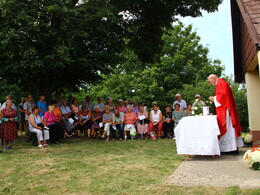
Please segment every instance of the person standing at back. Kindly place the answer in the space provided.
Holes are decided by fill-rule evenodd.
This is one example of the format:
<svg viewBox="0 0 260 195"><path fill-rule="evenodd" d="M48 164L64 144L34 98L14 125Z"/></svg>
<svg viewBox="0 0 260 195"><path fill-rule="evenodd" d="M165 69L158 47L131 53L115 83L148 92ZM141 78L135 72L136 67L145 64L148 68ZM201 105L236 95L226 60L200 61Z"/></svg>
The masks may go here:
<svg viewBox="0 0 260 195"><path fill-rule="evenodd" d="M16 112L17 110L17 108L12 97L12 95L8 95L7 97L6 95L6 101L9 100L13 101L12 102L12 107ZM6 106L6 102L1 105L1 110L3 110Z"/></svg>
<svg viewBox="0 0 260 195"><path fill-rule="evenodd" d="M115 107L115 106L112 101L112 98L111 97L107 97L106 100L106 107L107 105L110 109L110 113L113 114Z"/></svg>
<svg viewBox="0 0 260 195"><path fill-rule="evenodd" d="M40 113L38 113L41 118L43 119L43 117L47 110L47 105L45 101L45 95L42 94L41 96L40 94L40 98L38 102L37 101L37 105L39 112Z"/></svg>
<svg viewBox="0 0 260 195"><path fill-rule="evenodd" d="M88 109L86 110L92 111L94 107L93 107L90 96L86 96L86 100L82 103L82 106L84 106Z"/></svg>
<svg viewBox="0 0 260 195"><path fill-rule="evenodd" d="M72 106L72 102L74 98L73 95L69 95L68 97L67 104L70 108L71 104Z"/></svg>
<svg viewBox="0 0 260 195"><path fill-rule="evenodd" d="M94 106L98 106L101 112L102 111L103 113L105 106L106 105L102 102L102 98L100 97L98 97L97 100L98 103ZM94 108L93 107L93 109L94 109Z"/></svg>
<svg viewBox="0 0 260 195"><path fill-rule="evenodd" d="M183 100L180 94L176 94L175 97L176 99L173 104L173 109L175 109L175 105L178 104L179 104L181 109L184 110L187 108L187 104L185 100Z"/></svg>
<svg viewBox="0 0 260 195"><path fill-rule="evenodd" d="M124 106L123 101L124 100L120 99L118 101L118 106L114 109L116 109L120 112L125 113L127 112L127 108Z"/></svg>
<svg viewBox="0 0 260 195"><path fill-rule="evenodd" d="M32 109L35 105L34 100L33 102L33 97L30 93L28 96L27 94L27 101L24 103L23 108L25 112L25 121L26 125L25 134L26 141L29 142L30 140L30 134L29 127L28 118L32 113Z"/></svg>
<svg viewBox="0 0 260 195"><path fill-rule="evenodd" d="M26 127L25 118L25 112L23 108L23 106L26 101L26 100L25 98L21 98L21 102L18 106L18 108L20 116L20 121L19 128L22 136L22 131L25 131Z"/></svg>

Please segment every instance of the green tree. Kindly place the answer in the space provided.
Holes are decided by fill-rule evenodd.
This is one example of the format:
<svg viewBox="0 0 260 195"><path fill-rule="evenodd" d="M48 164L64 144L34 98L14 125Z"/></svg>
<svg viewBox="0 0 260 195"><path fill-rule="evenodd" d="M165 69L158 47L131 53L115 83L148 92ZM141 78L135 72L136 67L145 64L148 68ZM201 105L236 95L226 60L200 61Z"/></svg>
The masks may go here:
<svg viewBox="0 0 260 195"><path fill-rule="evenodd" d="M16 84L12 84L6 83L8 82L4 79L0 79L0 103L2 103L6 101L6 96L8 95L12 95L14 100L15 100L15 103L17 106L19 102L20 104L20 98L25 97L27 93L28 92L21 90Z"/></svg>
<svg viewBox="0 0 260 195"><path fill-rule="evenodd" d="M246 87L244 84L241 85L237 83L233 83L235 82L230 78L229 77L228 81L231 85L232 90L235 98L236 104L238 111L240 121L242 128L243 131L245 132L249 131L248 111L248 109Z"/></svg>
<svg viewBox="0 0 260 195"><path fill-rule="evenodd" d="M82 82L93 82L99 79L99 73L104 73L108 72L108 68L117 62L123 41L120 37L121 29L116 18L112 16L111 9L105 5L100 1L92 1L88 3L79 5L68 3L72 1L57 1L59 0L46 1L7 0L9 1L0 1L0 26L1 30L0 35L0 61L1 65L0 70L0 75L10 83L16 83L22 88L33 91L40 91L49 94L53 91L62 88L74 89L81 86Z"/></svg>
<svg viewBox="0 0 260 195"><path fill-rule="evenodd" d="M197 17L202 16L202 10L209 12L213 12L217 10L219 4L223 1L221 0L177 0L127 0L121 1L115 0L111 0L110 3L113 4L126 19L127 23L126 30L128 40L129 38L128 45L131 50L135 51L142 61L151 62L155 54L158 54L163 46L163 42L161 38L164 33L163 28L171 28L173 22L177 21L177 17L181 16L183 17L188 16Z"/></svg>
<svg viewBox="0 0 260 195"><path fill-rule="evenodd" d="M160 63L142 63L134 53L133 51L126 50L124 54L125 62L119 65L115 68L111 68L112 74L106 75L102 75L103 81L91 88L91 95L95 97L99 96L103 97L108 96L114 97L116 99L120 98L129 99L144 100L149 104L153 101L157 101L162 105L173 102L175 94L183 89L187 85L192 85L200 81L204 81L210 73L221 75L224 68L220 64L220 60L211 61L208 57L208 49L204 47L200 44L200 38L196 33L192 31L192 26L185 27L181 22L170 30L166 31L162 38L165 44L158 56L160 59Z"/></svg>
<svg viewBox="0 0 260 195"><path fill-rule="evenodd" d="M169 28L177 15L197 17L201 15L201 9L211 12L216 11L222 0L213 0L209 1L203 0L186 1L156 0L131 0L119 1L87 0L83 1L75 0L52 0L48 1L42 0L35 1L23 0L0 0L0 26L1 30L0 35L0 76L5 78L8 83L15 83L21 88L26 90L35 92L40 91L49 94L53 91L61 88L76 89L87 83L96 82L100 77L101 73L106 74L120 62L120 55L122 48L128 47L137 54L142 61L152 61L155 54L159 52L163 43L161 39L163 32L163 28Z"/></svg>

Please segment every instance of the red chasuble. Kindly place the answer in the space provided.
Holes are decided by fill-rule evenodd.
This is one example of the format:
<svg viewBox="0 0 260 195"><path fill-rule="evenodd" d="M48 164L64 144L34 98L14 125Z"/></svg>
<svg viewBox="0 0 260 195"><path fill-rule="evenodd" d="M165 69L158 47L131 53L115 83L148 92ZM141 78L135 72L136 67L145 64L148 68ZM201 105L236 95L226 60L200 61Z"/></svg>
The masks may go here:
<svg viewBox="0 0 260 195"><path fill-rule="evenodd" d="M226 122L226 109L228 109L230 115L232 120L232 125L235 130L236 136L237 137L241 135L241 131L242 129L240 123L234 97L231 89L228 83L223 79L218 79L216 87L216 91L215 93L217 101L222 105L216 108L218 123L220 130L220 137L224 135L227 131Z"/></svg>

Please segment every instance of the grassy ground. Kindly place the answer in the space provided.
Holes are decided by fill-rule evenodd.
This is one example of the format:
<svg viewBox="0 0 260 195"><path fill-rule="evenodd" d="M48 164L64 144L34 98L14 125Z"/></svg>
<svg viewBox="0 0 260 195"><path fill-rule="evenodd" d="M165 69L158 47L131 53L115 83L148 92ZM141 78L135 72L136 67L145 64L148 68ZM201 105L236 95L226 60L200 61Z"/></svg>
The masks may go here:
<svg viewBox="0 0 260 195"><path fill-rule="evenodd" d="M0 154L0 194L231 194L260 194L260 190L249 190L243 191L237 187L227 188L197 187L188 187L168 186L163 184L164 180L175 170L184 158L176 155L176 149L173 140L159 140L155 141L147 140L139 140L122 142L118 141L114 142L108 142L101 140L90 140L74 138L65 141L60 145L51 145L47 148L41 149L24 142L23 136L16 141L15 151L10 151Z"/></svg>

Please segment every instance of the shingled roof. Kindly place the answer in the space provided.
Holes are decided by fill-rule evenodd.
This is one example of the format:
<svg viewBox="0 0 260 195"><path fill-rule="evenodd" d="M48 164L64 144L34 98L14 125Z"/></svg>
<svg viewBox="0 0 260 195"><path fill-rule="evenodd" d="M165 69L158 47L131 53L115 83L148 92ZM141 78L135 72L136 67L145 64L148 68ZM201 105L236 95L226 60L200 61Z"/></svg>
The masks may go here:
<svg viewBox="0 0 260 195"><path fill-rule="evenodd" d="M235 77L235 81L240 83L244 81L244 76L245 72L256 54L259 49L260 51L260 0L231 0L231 5L232 25L233 33L234 63Z"/></svg>

